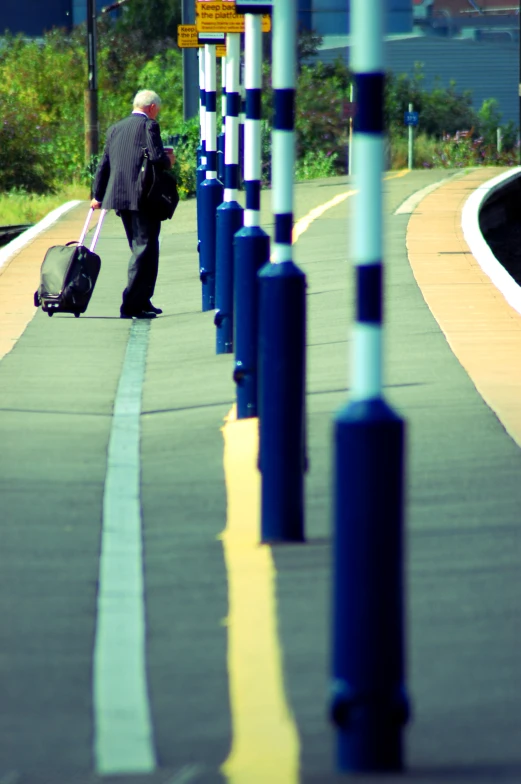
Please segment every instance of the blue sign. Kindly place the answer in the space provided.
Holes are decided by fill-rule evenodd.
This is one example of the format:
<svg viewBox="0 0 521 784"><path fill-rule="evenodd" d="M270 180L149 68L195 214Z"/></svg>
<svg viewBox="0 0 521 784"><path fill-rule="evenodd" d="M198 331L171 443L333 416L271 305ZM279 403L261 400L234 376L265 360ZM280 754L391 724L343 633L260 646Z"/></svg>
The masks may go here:
<svg viewBox="0 0 521 784"><path fill-rule="evenodd" d="M409 111L404 113L404 121L406 125L411 126L417 126L419 122L419 112L409 112Z"/></svg>

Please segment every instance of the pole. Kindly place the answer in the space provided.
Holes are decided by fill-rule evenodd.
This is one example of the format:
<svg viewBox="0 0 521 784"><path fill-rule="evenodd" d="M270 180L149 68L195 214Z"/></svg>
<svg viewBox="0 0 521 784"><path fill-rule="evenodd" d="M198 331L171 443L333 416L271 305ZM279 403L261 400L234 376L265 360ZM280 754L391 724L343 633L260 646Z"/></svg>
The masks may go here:
<svg viewBox="0 0 521 784"><path fill-rule="evenodd" d="M216 230L216 210L222 201L223 193L222 183L217 179L216 101L216 59L215 44L205 44L205 89L206 161L205 179L201 183L199 190L201 228L200 241L200 278L202 285L202 311L214 310L215 305Z"/></svg>
<svg viewBox="0 0 521 784"><path fill-rule="evenodd" d="M408 129L408 169L412 171L413 165L413 128L412 124L409 124ZM409 106L408 108L409 112L413 112L413 104L409 102Z"/></svg>
<svg viewBox="0 0 521 784"><path fill-rule="evenodd" d="M197 78L198 74L197 51L195 48L185 47L182 49L183 65L183 117L185 121L197 116L198 108L198 99ZM195 23L195 7L194 0L182 0L181 8L182 24L186 25Z"/></svg>
<svg viewBox="0 0 521 784"><path fill-rule="evenodd" d="M98 104L97 55L97 41L95 0L87 0L87 50L88 72L88 86L85 92L85 160L86 166L91 166L94 157L98 155L99 143Z"/></svg>
<svg viewBox="0 0 521 784"><path fill-rule="evenodd" d="M354 91L354 86L351 82L350 89L350 107L351 107L349 119L349 142L348 173L350 177L353 171L352 160L353 138L353 113Z"/></svg>
<svg viewBox="0 0 521 784"><path fill-rule="evenodd" d="M221 131L217 138L217 167L218 179L224 182L225 134L226 100L226 59L224 56L221 60Z"/></svg>
<svg viewBox="0 0 521 784"><path fill-rule="evenodd" d="M237 200L239 180L239 116L240 100L239 89L240 67L240 33L229 33L226 37L226 73L225 82L226 86L224 151L224 201L217 209L216 219L217 231L215 313L216 339L216 354L233 353L233 316L234 294L233 290L234 276L233 249L234 235L243 225L243 209Z"/></svg>
<svg viewBox="0 0 521 784"><path fill-rule="evenodd" d="M206 175L206 101L205 78L205 55L203 47L198 49L199 77L199 108L200 130L200 144L197 150L196 191L197 231L198 242L197 249L200 254L201 237L203 226L200 207L201 206L200 191L200 186Z"/></svg>
<svg viewBox="0 0 521 784"><path fill-rule="evenodd" d="M244 123L244 178L246 205L244 216L244 228L236 233L234 241L235 355L234 378L236 384L237 418L257 417L258 408L258 284L257 275L263 265L269 261L270 249L270 240L268 235L260 226L261 190L261 98L262 76L262 41L261 16L247 12L245 16L244 71L244 80L246 103L246 115Z"/></svg>
<svg viewBox="0 0 521 784"><path fill-rule="evenodd" d="M305 403L305 333L306 329L305 274L292 262L293 199L293 175L295 151L294 115L296 70L296 0L277 0L273 9L273 45L272 80L274 91L274 110L272 140L272 201L275 229L273 264L266 264L259 274L259 429L260 442L259 465L262 477L261 494L261 538L263 542L304 541Z"/></svg>
<svg viewBox="0 0 521 784"><path fill-rule="evenodd" d="M357 191L350 233L356 280L356 321L353 330L351 400L334 418L334 504L332 686L331 717L336 728L337 766L340 772L389 772L403 769L402 732L408 717L408 702L405 684L403 584L403 503L405 423L383 399L382 370L383 245L384 80L383 51L383 0L353 0L353 45L351 66L355 76L357 103L354 130L354 174Z"/></svg>

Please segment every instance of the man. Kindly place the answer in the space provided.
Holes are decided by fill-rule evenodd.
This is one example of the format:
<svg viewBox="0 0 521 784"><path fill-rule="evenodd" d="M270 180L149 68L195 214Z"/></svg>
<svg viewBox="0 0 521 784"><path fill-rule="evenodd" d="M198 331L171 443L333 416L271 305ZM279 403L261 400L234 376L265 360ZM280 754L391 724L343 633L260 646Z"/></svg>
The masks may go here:
<svg viewBox="0 0 521 784"><path fill-rule="evenodd" d="M115 209L122 220L132 254L129 264L127 285L123 292L120 314L121 318L155 318L162 310L153 306L152 299L158 272L160 220L139 208L137 182L143 159L143 147L148 148L148 154L153 164L164 169L170 169L176 159L172 152L166 153L161 140L159 124L155 121L162 105L159 96L151 90L142 90L135 95L132 114L109 128L104 153L94 178L92 208Z"/></svg>

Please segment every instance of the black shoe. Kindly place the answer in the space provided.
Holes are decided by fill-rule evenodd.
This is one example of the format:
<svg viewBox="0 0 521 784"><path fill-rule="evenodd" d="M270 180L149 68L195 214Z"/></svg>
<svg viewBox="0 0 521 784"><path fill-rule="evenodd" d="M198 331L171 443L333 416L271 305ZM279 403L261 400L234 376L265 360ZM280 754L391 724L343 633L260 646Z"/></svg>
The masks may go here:
<svg viewBox="0 0 521 784"><path fill-rule="evenodd" d="M136 312L131 313L120 311L120 318L127 319L135 318L140 319L149 319L156 318L156 312L148 310L144 310Z"/></svg>
<svg viewBox="0 0 521 784"><path fill-rule="evenodd" d="M158 314L158 315L163 313L163 309L155 307L151 302L148 302L145 308L145 310L154 312L154 313Z"/></svg>

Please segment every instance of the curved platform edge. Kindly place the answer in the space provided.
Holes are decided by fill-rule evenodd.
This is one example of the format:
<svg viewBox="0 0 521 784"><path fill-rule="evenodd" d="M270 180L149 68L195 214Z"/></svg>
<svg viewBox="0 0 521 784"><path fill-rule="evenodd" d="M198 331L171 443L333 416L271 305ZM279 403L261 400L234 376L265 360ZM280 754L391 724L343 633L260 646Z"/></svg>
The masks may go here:
<svg viewBox="0 0 521 784"><path fill-rule="evenodd" d="M449 182L422 200L411 216L407 229L407 247L409 263L425 300L453 352L473 382L480 395L497 416L513 440L521 447L521 368L518 361L521 350L521 311L514 305L521 302L521 290L495 258L483 237L479 225L479 209L493 192L520 174L521 169L517 167L497 176L497 169L476 169L465 176Z"/></svg>

